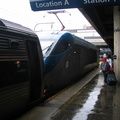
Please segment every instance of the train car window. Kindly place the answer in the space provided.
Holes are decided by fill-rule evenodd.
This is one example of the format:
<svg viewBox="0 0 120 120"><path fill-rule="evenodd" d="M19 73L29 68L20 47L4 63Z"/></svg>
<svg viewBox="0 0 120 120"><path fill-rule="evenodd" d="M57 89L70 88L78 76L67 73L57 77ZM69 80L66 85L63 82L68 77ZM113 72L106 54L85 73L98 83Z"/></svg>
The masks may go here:
<svg viewBox="0 0 120 120"><path fill-rule="evenodd" d="M4 61L0 61L0 67L1 65L0 70L0 87L3 87L8 86L22 82L24 82L28 80L27 73L27 68L28 70L27 65L28 67L27 62L26 60L9 60L11 59Z"/></svg>

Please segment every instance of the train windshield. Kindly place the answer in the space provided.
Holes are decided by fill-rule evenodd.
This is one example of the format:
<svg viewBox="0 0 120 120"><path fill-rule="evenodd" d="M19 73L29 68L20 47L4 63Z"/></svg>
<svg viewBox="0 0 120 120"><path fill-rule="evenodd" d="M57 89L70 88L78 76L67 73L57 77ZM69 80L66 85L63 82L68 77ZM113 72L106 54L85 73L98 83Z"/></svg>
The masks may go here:
<svg viewBox="0 0 120 120"><path fill-rule="evenodd" d="M52 46L54 43L53 41L40 41L42 49L43 55L44 57L48 55L50 50L51 50Z"/></svg>

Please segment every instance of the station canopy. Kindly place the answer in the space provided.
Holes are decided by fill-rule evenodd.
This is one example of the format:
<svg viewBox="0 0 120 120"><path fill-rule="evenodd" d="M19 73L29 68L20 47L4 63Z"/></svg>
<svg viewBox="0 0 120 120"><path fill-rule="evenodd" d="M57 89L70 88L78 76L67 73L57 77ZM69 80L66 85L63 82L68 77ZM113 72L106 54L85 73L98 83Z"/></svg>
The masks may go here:
<svg viewBox="0 0 120 120"><path fill-rule="evenodd" d="M120 5L120 0L30 0L31 9L34 11L52 10L59 9L76 8L78 8L86 18L96 30L101 36L105 41L112 50L114 46L113 29L113 11L114 6L119 5Z"/></svg>

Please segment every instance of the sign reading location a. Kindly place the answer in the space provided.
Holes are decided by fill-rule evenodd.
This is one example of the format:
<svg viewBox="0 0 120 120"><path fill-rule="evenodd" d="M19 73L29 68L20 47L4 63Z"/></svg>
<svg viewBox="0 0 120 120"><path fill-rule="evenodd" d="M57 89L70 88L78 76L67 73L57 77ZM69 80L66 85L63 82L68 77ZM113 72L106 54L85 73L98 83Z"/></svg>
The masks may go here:
<svg viewBox="0 0 120 120"><path fill-rule="evenodd" d="M30 4L33 11L37 11L48 10L58 9L73 8L78 8L88 6L93 6L108 5L118 5L120 4L120 0L30 0Z"/></svg>

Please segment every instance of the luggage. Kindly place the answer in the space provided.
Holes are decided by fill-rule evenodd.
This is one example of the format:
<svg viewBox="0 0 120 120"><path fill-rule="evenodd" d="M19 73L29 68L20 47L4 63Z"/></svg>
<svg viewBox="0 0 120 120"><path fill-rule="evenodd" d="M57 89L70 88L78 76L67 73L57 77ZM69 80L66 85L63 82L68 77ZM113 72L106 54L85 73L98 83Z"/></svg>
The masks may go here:
<svg viewBox="0 0 120 120"><path fill-rule="evenodd" d="M117 81L114 71L109 71L108 75L107 76L107 84L110 85L116 85Z"/></svg>

